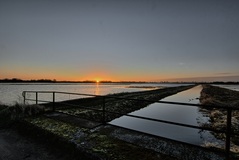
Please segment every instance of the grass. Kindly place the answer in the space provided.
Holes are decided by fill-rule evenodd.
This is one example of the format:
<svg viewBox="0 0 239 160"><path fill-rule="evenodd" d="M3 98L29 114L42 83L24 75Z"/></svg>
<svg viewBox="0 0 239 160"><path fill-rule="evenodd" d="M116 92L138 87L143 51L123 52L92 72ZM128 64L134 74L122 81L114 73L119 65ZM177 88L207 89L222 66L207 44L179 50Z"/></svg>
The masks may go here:
<svg viewBox="0 0 239 160"><path fill-rule="evenodd" d="M26 117L33 116L31 115L36 115L44 112L44 107L39 105L24 105L17 103L14 105L9 106L5 105L0 105L0 127L4 127L9 125L17 121Z"/></svg>
<svg viewBox="0 0 239 160"><path fill-rule="evenodd" d="M0 127L6 126L7 125L11 123L10 118L10 114L8 110L7 111L8 106L4 105L1 104L0 107Z"/></svg>
<svg viewBox="0 0 239 160"><path fill-rule="evenodd" d="M239 108L239 92L223 88L207 85L203 85L203 91L202 89L200 100L202 104L220 106L224 106ZM227 126L227 112L226 110L214 109L208 109L207 112L209 116L210 120L210 124L203 124L205 125L212 128L222 130L226 130ZM232 112L232 130L233 132L238 134L239 132L239 111L237 110ZM231 145L231 151L235 153L239 154L239 136L233 136L231 139L232 144ZM212 133L213 135L219 139L225 140L226 139L226 135L225 134L217 133ZM205 143L205 146L210 147L221 148L225 147L214 143Z"/></svg>
<svg viewBox="0 0 239 160"><path fill-rule="evenodd" d="M79 152L83 151L92 157L88 159L102 159L123 160L127 159L132 160L144 159L144 160L148 159L153 160L161 160L159 159L169 160L176 159L169 156L163 155L157 152L123 141L113 137L109 135L110 131L106 129L101 129L101 127L92 129L84 128L71 124L48 118L44 116L40 116L36 117L32 117L26 118L27 122L35 126L41 130L49 133L59 138L54 140L54 143L59 143L57 140L64 140L65 142L69 142L79 150Z"/></svg>

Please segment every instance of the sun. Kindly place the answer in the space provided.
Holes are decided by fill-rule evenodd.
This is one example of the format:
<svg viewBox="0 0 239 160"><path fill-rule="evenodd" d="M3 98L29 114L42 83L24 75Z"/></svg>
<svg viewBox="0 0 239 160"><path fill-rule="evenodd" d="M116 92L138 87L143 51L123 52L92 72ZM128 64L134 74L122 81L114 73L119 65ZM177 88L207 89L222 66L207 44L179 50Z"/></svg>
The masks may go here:
<svg viewBox="0 0 239 160"><path fill-rule="evenodd" d="M96 80L96 83L99 83L100 81L101 80Z"/></svg>

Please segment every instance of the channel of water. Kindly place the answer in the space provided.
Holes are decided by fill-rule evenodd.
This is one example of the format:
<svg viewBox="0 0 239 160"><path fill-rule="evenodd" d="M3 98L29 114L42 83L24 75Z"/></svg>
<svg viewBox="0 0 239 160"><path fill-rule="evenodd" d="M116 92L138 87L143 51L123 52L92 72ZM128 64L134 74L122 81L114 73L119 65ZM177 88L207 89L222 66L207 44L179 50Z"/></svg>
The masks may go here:
<svg viewBox="0 0 239 160"><path fill-rule="evenodd" d="M193 144L198 145L202 145L207 142L214 143L218 143L223 144L222 140L217 140L210 132L201 130L184 127L168 124L146 120L131 117L123 116L110 122L112 124L139 131L146 133L148 133L159 136ZM166 104L158 103L154 103L146 107L137 111L130 113L130 115L134 115L169 121L187 124L199 126L203 123L207 122L209 119L206 114L203 114L198 107L193 106L189 106ZM201 103L199 101L200 93L202 89L201 85L196 86L196 87L162 99L162 101L179 102L197 104Z"/></svg>

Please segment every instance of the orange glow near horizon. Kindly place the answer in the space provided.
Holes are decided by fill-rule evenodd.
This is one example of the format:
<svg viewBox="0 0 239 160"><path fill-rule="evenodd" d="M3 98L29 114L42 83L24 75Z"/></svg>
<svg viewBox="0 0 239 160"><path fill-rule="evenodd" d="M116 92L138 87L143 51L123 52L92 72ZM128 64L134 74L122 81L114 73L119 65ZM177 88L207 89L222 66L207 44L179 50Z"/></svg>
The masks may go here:
<svg viewBox="0 0 239 160"><path fill-rule="evenodd" d="M115 82L124 81L146 81L150 82L155 81L164 81L175 77L171 76L177 74L172 72L166 74L164 73L159 73L159 75L157 75L153 72L154 73L146 73L142 74L139 70L120 72L115 72L102 68L91 69L87 71L70 70L65 70L61 68L56 70L52 70L45 68L44 67L44 72L40 70L42 69L31 67L33 68L27 68L27 70L25 70L21 69L20 71L10 70L5 71L0 75L0 79L9 78L7 79L18 78L23 80L40 79L47 79L61 81L92 81L96 82L109 81ZM181 76L177 78L185 77L189 77L191 76L183 75L179 75Z"/></svg>
<svg viewBox="0 0 239 160"><path fill-rule="evenodd" d="M103 68L102 70L92 71L85 74L80 77L78 77L78 80L83 81L87 80L94 81L98 83L101 81L116 81L114 80L118 81L118 79L113 75L106 71L103 71Z"/></svg>
<svg viewBox="0 0 239 160"><path fill-rule="evenodd" d="M170 82L175 81L211 81L215 80L228 81L237 81L237 79L236 78L232 79L225 79L228 77L224 77L210 76L210 74L213 75L213 73L199 73L196 78L193 74L191 76L188 72L188 74L182 74L178 75L174 72L159 73L158 75L157 75L153 73L146 73L142 74L141 72L112 72L107 70L99 69L97 71L91 70L87 72L80 71L78 72L73 71L71 72L67 72L63 70L58 70L55 72L51 70L47 70L43 72L40 70L35 70L33 71L30 67L30 69L19 72L18 72L11 70L4 71L0 76L0 79L6 79L4 78L11 79L16 78L24 80L32 80L47 79L59 81L91 81L97 83L104 81L120 82L121 81L155 82L168 81Z"/></svg>
<svg viewBox="0 0 239 160"><path fill-rule="evenodd" d="M123 81L153 81L157 79L158 78L151 77L145 78L145 76L140 77L138 76L134 77L136 78L131 77L123 76L125 75L118 76L112 77L114 76L102 75L96 74L96 76L92 74L93 75L81 76L83 77L76 76L72 76L61 74L63 75L58 75L54 76L47 74L42 74L38 73L38 75L33 74L31 75L27 74L23 75L19 74L15 74L15 76L8 75L6 76L1 76L0 79L3 79L8 78L6 79L18 78L24 80L29 80L48 79L53 80L55 79L57 81L96 81L94 82L99 83L102 81L110 81L114 82Z"/></svg>
<svg viewBox="0 0 239 160"><path fill-rule="evenodd" d="M96 76L89 76L81 77L65 75L58 75L54 76L46 74L42 74L36 75L34 74L30 75L26 75L14 74L14 76L5 74L7 75L2 75L1 74L0 79L6 79L4 78L11 79L16 78L24 80L32 80L47 79L59 81L90 81L94 82L98 85L100 82L104 81L108 81L117 82L124 81L151 82L157 82L166 81L170 82L181 81L214 81L218 80L225 81L237 81L239 80L235 79L236 77L232 80L221 77L205 77L189 77L189 76L185 78L178 77L176 78L170 76L166 77L162 76L161 77L145 76L135 76L135 78L131 77L128 77L123 75L119 76L115 76L114 78L107 76L98 76L95 78Z"/></svg>

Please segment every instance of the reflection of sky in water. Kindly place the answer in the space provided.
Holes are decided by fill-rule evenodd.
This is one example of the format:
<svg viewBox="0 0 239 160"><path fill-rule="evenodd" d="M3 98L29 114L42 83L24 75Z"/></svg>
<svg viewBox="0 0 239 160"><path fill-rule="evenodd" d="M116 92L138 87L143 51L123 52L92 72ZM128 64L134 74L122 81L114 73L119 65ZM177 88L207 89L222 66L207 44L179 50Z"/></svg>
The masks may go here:
<svg viewBox="0 0 239 160"><path fill-rule="evenodd" d="M198 107L168 104L159 103L155 103L150 105L146 108L136 111L130 114L144 116L153 118L183 123L195 125L197 125L199 117L202 121L203 115L198 111ZM197 104L199 103L200 92L202 88L200 84L199 86L193 88L189 90L181 92L177 94L162 99L162 101L179 102L181 102ZM204 118L207 122L207 117L206 119Z"/></svg>
<svg viewBox="0 0 239 160"><path fill-rule="evenodd" d="M79 93L88 94L99 95L103 95L122 92L128 92L143 91L146 89L142 88L127 88L128 84L103 84L99 83L91 84L87 83L55 84L51 84L53 83L47 84L46 83L40 84L26 84L28 83L22 84L12 84L8 83L10 84L0 84L0 103L9 104L13 104L16 102L21 102L22 100L22 92L25 91L58 91L62 92ZM83 96L68 95L60 94L56 94L56 101L60 101L78 98L82 97ZM52 94L40 94L38 98L44 100L52 100ZM35 94L28 94L28 98L35 98ZM159 85L161 84L146 84L151 86ZM168 87L169 86L174 86L174 84L167 84ZM181 84L176 84L179 85Z"/></svg>
<svg viewBox="0 0 239 160"><path fill-rule="evenodd" d="M129 117L124 116L109 122L112 124L125 127L152 134L157 135L164 137L182 141L187 142L194 144L201 144L205 141L215 142L217 140L208 132L201 132L197 129L194 129L178 126L145 120ZM191 125L195 125L197 126L202 123L208 121L208 118L203 116L199 111L198 107L166 104L154 103L145 108L139 110L129 114L145 117L149 117L151 118L165 120L179 123L183 123ZM187 102L195 104L199 103L200 92L202 88L201 86L196 86L196 87L162 99L162 101L181 102Z"/></svg>
<svg viewBox="0 0 239 160"><path fill-rule="evenodd" d="M13 104L16 102L21 102L22 100L22 92L25 91L57 91L62 92L79 93L88 94L99 95L103 95L111 93L128 92L137 91L141 91L144 89L140 88L125 88L125 85L121 84L113 85L102 84L98 84L98 86L95 84L84 84L80 83L78 84L0 84L0 103L9 104ZM81 98L82 96L71 95L61 94L56 94L56 101L60 101L72 99ZM52 94L40 94L39 93L38 98L42 100L52 100ZM27 97L30 98L35 98L35 94L28 94Z"/></svg>
<svg viewBox="0 0 239 160"><path fill-rule="evenodd" d="M181 141L186 142L193 144L199 145L206 141L209 142L213 142L217 141L214 137L213 135L212 135L208 132L203 131L203 132L197 129L193 129L184 127L167 124L145 120L128 117L124 116L111 122L109 123L116 125L132 129L146 133L149 133L155 135Z"/></svg>
<svg viewBox="0 0 239 160"><path fill-rule="evenodd" d="M96 83L95 88L95 93L93 94L97 95L100 95L100 88L99 83Z"/></svg>

